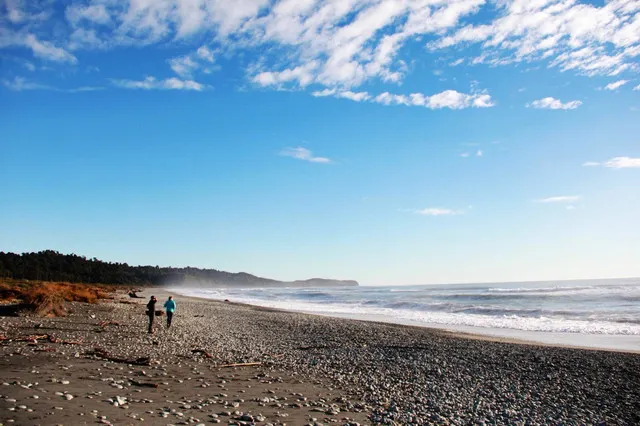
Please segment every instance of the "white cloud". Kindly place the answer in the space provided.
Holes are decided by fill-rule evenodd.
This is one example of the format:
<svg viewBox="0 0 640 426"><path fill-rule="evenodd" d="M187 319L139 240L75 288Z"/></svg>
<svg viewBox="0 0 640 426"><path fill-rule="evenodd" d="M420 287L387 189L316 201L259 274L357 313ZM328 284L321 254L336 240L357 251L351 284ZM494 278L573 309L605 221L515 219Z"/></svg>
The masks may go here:
<svg viewBox="0 0 640 426"><path fill-rule="evenodd" d="M187 55L175 57L168 60L170 67L175 73L184 78L192 77L197 72L202 72L209 75L213 70L212 64L215 62L214 51L210 50L207 46L202 46L195 51Z"/></svg>
<svg viewBox="0 0 640 426"><path fill-rule="evenodd" d="M82 86L75 89L72 89L68 91L71 93L91 92L104 90L105 88L101 86Z"/></svg>
<svg viewBox="0 0 640 426"><path fill-rule="evenodd" d="M294 148L286 148L280 152L280 155L290 157L301 160L316 163L331 163L331 159L324 157L319 157L313 156L312 152L306 148L300 147L296 147Z"/></svg>
<svg viewBox="0 0 640 426"><path fill-rule="evenodd" d="M69 89L58 88L29 81L22 77L15 77L11 80L3 79L1 84L10 90L15 91L38 90L44 90L69 93L74 93L94 91L103 90L103 87L93 86L85 86Z"/></svg>
<svg viewBox="0 0 640 426"><path fill-rule="evenodd" d="M330 96L338 98L342 98L347 99L358 102L365 101L371 99L371 95L367 92L355 92L347 90L323 89L325 90L312 92L312 96L317 97L326 97Z"/></svg>
<svg viewBox="0 0 640 426"><path fill-rule="evenodd" d="M103 24L104 25L110 23L111 17L104 4L93 4L86 7L78 4L75 4L68 7L65 12L65 16L72 26L76 26L83 20L93 23Z"/></svg>
<svg viewBox="0 0 640 426"><path fill-rule="evenodd" d="M9 21L14 24L28 24L39 21L43 21L47 19L50 14L41 10L38 2L26 2L23 0L5 0L0 2L0 6L4 3L6 10L6 16Z"/></svg>
<svg viewBox="0 0 640 426"><path fill-rule="evenodd" d="M328 89L322 89L324 90L311 92L313 97L332 97L349 99L357 102L368 101L385 105L394 105L417 106L425 107L431 109L438 109L447 108L451 109L478 108L482 108L491 107L495 105L489 94L484 93L470 94L466 94L451 90L444 91L430 96L420 93L412 93L408 95L394 94L388 92L384 92L375 96L371 95L367 92L353 92L348 90Z"/></svg>
<svg viewBox="0 0 640 426"><path fill-rule="evenodd" d="M632 89L635 91L640 91L640 85L636 86Z"/></svg>
<svg viewBox="0 0 640 426"><path fill-rule="evenodd" d="M619 0L606 2L601 6L569 0L512 0L495 2L498 9L497 18L474 25L465 25L429 43L429 49L436 50L473 44L481 44L483 55L479 62L494 65L503 65L519 62L548 61L550 67L557 67L562 71L574 70L584 75L616 75L626 70L637 68L637 52L635 48L640 42L638 3L632 0Z"/></svg>
<svg viewBox="0 0 640 426"><path fill-rule="evenodd" d="M201 46L201 47L197 49L196 54L198 57L205 61L212 63L214 62L214 52L210 50L207 46Z"/></svg>
<svg viewBox="0 0 640 426"><path fill-rule="evenodd" d="M2 84L9 89L14 91L35 90L54 90L52 87L28 81L22 77L16 77L12 80L2 80Z"/></svg>
<svg viewBox="0 0 640 426"><path fill-rule="evenodd" d="M374 0L241 0L76 0L64 9L63 18L52 2L5 0L7 14L0 36L0 48L10 45L28 46L36 56L64 63L74 63L78 60L68 50L115 48L121 46L188 45L198 40L208 40L208 44L188 55L171 58L170 65L179 76L189 79L197 71L205 72L204 63L215 63L211 46L224 46L224 54L237 55L247 77L257 85L276 88L303 88L319 84L318 90L336 88L342 93L367 93L358 87L370 82L401 83L420 55L406 46L421 40L429 40L428 49L443 53L443 63L500 66L522 62L540 62L550 67L581 74L613 76L640 71L640 8L637 0L613 0L592 4L575 0ZM455 91L447 91L441 96L425 100L427 108L456 108L469 102L459 98ZM414 104L415 100L406 95L370 95L383 103ZM483 107L494 105L489 96L477 95L470 106ZM258 50L260 58L245 60L244 52ZM462 49L482 50L482 55L478 55Z"/></svg>
<svg viewBox="0 0 640 426"><path fill-rule="evenodd" d="M419 215L432 216L442 216L459 215L464 213L463 211L450 209L446 208L433 207L414 211Z"/></svg>
<svg viewBox="0 0 640 426"><path fill-rule="evenodd" d="M540 203L574 203L582 198L581 196L554 196L556 197L552 197L536 200L536 201Z"/></svg>
<svg viewBox="0 0 640 426"><path fill-rule="evenodd" d="M476 157L483 157L484 155L484 151L479 149L474 152L476 153L470 152L464 152L460 154L461 157L466 158L471 157L469 156L473 155Z"/></svg>
<svg viewBox="0 0 640 426"><path fill-rule="evenodd" d="M552 97L547 97L537 100L533 101L525 106L535 108L537 109L568 110L576 109L583 103L578 100L571 101L564 103L559 100Z"/></svg>
<svg viewBox="0 0 640 426"><path fill-rule="evenodd" d="M314 78L314 73L318 65L314 60L308 63L291 69L285 69L281 71L267 71L261 72L254 76L252 80L255 83L261 86L279 86L286 83L296 82L299 86L304 87L313 82Z"/></svg>
<svg viewBox="0 0 640 426"><path fill-rule="evenodd" d="M33 51L34 55L44 59L59 62L68 62L74 64L77 62L77 58L62 48L54 46L53 44L47 41L40 41L34 34L28 34L22 43L24 45L28 47Z"/></svg>
<svg viewBox="0 0 640 426"><path fill-rule="evenodd" d="M622 157L615 157L603 162L598 162L590 161L583 163L583 166L591 167L600 166L608 168L618 169L629 168L640 168L640 158L636 158L624 156Z"/></svg>
<svg viewBox="0 0 640 426"><path fill-rule="evenodd" d="M640 158L622 157L616 157L609 160L604 163L604 167L617 169L628 168L640 168Z"/></svg>
<svg viewBox="0 0 640 426"><path fill-rule="evenodd" d="M628 83L628 80L618 80L618 81L610 83L605 86L605 90L615 90Z"/></svg>
<svg viewBox="0 0 640 426"><path fill-rule="evenodd" d="M123 79L116 79L112 80L112 84L118 87L129 89L158 90L178 90L201 91L207 88L207 86L192 80L182 80L174 77L163 80L159 80L152 76L148 76L143 80L139 81Z"/></svg>
<svg viewBox="0 0 640 426"><path fill-rule="evenodd" d="M171 69L177 74L181 76L191 76L194 70L198 68L198 64L192 59L188 56L183 56L170 59L169 62Z"/></svg>

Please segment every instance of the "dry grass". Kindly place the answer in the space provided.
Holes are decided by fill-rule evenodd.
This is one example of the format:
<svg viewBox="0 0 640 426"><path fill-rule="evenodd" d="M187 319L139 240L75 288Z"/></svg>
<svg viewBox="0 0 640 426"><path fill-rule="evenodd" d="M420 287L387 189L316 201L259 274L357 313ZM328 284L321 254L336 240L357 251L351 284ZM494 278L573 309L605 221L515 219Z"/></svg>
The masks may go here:
<svg viewBox="0 0 640 426"><path fill-rule="evenodd" d="M0 282L0 300L7 302L19 302L40 316L64 316L66 312L64 302L72 302L95 303L101 299L111 298L109 294L115 290L114 286L79 284L75 284L60 282L51 282L3 279Z"/></svg>

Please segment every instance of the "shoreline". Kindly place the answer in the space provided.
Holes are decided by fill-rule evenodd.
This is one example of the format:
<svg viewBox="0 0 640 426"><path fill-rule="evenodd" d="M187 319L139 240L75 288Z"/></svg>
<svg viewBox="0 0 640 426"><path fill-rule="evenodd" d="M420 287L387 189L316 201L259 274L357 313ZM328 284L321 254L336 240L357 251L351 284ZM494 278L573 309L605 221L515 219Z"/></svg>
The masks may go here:
<svg viewBox="0 0 640 426"><path fill-rule="evenodd" d="M163 288L145 289L137 300L120 293L112 300L97 304L69 303L68 317L40 318L32 316L0 317L0 423L26 424L138 424L141 417L152 424L217 423L249 425L355 425L496 424L640 424L640 413L629 408L640 406L640 355L480 339L429 328L319 316L192 297L176 296L177 310L169 330L160 316L153 335L146 333L145 305L151 293L158 297L160 307L168 294Z"/></svg>
<svg viewBox="0 0 640 426"><path fill-rule="evenodd" d="M300 314L342 319L349 321L358 321L382 324L389 324L426 329L455 337L495 342L573 349L592 350L623 353L640 354L640 336L638 336L638 349L625 347L603 347L592 345L560 343L502 335L507 333L499 329L492 329L496 334L478 332L479 327L432 324L423 324L395 321L387 321L383 319L369 318L362 316L337 315L329 313L308 312L255 305L250 303L230 301L226 302L222 300L195 296L185 295L178 292L171 292L172 288L159 288L151 290L162 291L162 295L174 294L186 299L209 301L220 303L228 303L276 312L298 313ZM508 331L512 330L516 333L529 334L543 334L552 335L552 332L538 332L510 329L504 329ZM577 333L562 333L570 337L585 337ZM620 335L607 335L606 337L617 337ZM631 336L621 335L624 339Z"/></svg>

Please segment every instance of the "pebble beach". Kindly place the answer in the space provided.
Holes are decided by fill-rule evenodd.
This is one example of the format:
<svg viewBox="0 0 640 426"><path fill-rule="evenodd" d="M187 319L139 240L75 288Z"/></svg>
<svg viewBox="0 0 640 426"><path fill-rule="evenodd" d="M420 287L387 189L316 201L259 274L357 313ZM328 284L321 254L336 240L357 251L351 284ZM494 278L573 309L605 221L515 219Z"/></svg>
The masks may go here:
<svg viewBox="0 0 640 426"><path fill-rule="evenodd" d="M153 335L146 332L145 304L150 294L157 295L161 306L168 294L156 289L143 291L141 299L131 299L124 293L98 304L70 303L67 317L41 318L24 314L0 317L0 425L154 424L317 425L410 425L481 425L498 424L521 425L640 425L640 354L536 345L492 340L424 328L308 315L239 304L176 296L178 306L171 328L167 329L162 316L157 318Z"/></svg>

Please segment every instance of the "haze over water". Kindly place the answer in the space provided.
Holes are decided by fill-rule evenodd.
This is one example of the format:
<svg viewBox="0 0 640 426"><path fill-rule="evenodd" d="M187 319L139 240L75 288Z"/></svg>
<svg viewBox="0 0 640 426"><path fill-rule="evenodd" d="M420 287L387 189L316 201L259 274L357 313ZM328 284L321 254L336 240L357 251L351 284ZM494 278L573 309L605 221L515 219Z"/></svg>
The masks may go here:
<svg viewBox="0 0 640 426"><path fill-rule="evenodd" d="M549 343L559 343L567 345L630 350L640 350L640 279L614 279L610 280L551 281L526 283L488 283L484 284L360 287L309 288L225 288L205 289L173 288L178 294L245 303L261 306L317 314L432 327Z"/></svg>

